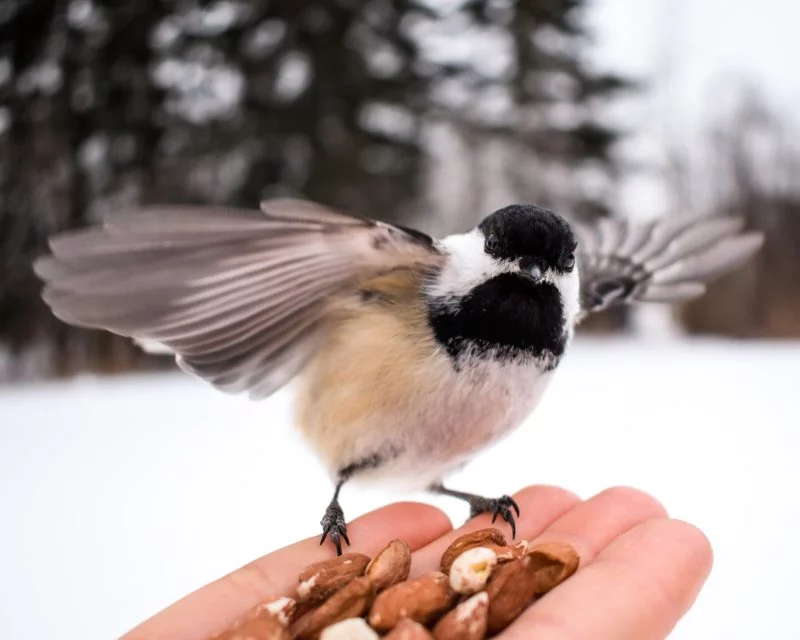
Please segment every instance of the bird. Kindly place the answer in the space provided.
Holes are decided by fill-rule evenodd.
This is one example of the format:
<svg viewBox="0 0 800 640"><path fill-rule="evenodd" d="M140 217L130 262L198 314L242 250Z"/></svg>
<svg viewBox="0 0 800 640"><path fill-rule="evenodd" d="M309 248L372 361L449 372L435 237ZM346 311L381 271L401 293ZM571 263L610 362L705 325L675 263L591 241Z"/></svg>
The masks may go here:
<svg viewBox="0 0 800 640"><path fill-rule="evenodd" d="M351 545L339 497L343 485L383 483L466 501L472 517L486 512L508 523L514 538L520 507L508 494L495 498L454 490L446 478L513 432L533 413L567 353L579 325L590 315L615 306L689 301L705 294L708 283L744 265L763 245L764 236L736 217L679 215L644 221L607 217L590 222L572 219L537 204L510 204L487 214L473 228L438 238L414 228L349 213L337 207L302 198L272 198L251 209L213 205L146 205L107 213L99 223L54 234L32 268L43 283L41 296L57 319L72 326L102 330L131 339L146 351L171 354L179 368L223 392L263 400L290 383L294 389L294 424L330 479L333 495L321 519L320 545L328 538L341 556L343 543Z"/></svg>

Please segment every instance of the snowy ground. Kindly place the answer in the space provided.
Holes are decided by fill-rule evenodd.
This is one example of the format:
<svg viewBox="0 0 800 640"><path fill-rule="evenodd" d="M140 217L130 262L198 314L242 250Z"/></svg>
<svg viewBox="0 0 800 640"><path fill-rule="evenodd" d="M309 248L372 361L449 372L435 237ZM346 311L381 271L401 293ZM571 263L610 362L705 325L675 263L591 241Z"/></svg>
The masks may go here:
<svg viewBox="0 0 800 640"><path fill-rule="evenodd" d="M91 379L0 392L0 625L6 637L22 640L48 638L103 640L114 637L182 595L256 557L302 536L314 534L330 488L288 425L289 396L284 393L260 405L220 394L186 375L164 375L102 381ZM677 639L740 638L800 638L800 622L795 614L800 531L800 464L800 414L796 400L800 344L630 342L618 341L577 343L531 423L477 461L455 481L459 486L497 494L537 482L559 484L586 496L616 484L633 485L655 494L675 516L694 522L712 539L717 564L699 601L674 634ZM422 497L344 491L345 510L351 518L392 499ZM436 499L457 523L466 516L460 505ZM538 450L571 452L561 460L536 457ZM289 520L281 515L301 504L309 505L301 517ZM759 544L760 555L738 555L750 543ZM491 470L491 481L479 479Z"/></svg>

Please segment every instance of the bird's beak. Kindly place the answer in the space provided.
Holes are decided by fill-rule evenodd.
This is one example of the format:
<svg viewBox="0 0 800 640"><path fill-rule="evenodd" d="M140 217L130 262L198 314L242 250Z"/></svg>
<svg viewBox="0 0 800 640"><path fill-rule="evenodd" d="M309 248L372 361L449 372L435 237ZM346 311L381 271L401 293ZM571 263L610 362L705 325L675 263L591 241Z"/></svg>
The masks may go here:
<svg viewBox="0 0 800 640"><path fill-rule="evenodd" d="M537 263L533 263L522 267L520 273L530 281L534 284L539 284L543 277L543 271L541 266Z"/></svg>

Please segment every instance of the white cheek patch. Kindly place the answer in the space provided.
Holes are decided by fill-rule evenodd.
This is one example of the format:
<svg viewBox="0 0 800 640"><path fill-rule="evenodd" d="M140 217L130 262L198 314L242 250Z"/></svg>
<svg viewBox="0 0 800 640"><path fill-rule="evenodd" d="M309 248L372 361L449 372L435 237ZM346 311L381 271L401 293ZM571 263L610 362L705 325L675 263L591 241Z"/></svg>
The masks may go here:
<svg viewBox="0 0 800 640"><path fill-rule="evenodd" d="M519 272L519 267L515 263L496 259L486 253L484 249L485 238L478 228L470 232L446 237L440 243L441 248L449 254L446 265L438 275L426 288L426 293L431 297L455 300L470 294L476 287L501 274ZM560 274L547 270L542 278L556 287L561 295L567 329L571 332L576 319L580 311L580 279L577 266L571 273Z"/></svg>
<svg viewBox="0 0 800 640"><path fill-rule="evenodd" d="M542 278L556 287L560 291L567 328L571 333L576 319L580 311L580 280L577 267L575 267L572 272L561 274L548 270Z"/></svg>
<svg viewBox="0 0 800 640"><path fill-rule="evenodd" d="M433 297L455 298L466 296L477 286L500 274L517 271L518 267L511 262L497 260L484 252L484 236L479 230L475 229L467 233L449 236L443 239L440 244L449 255L446 265L435 280L427 288L428 294Z"/></svg>

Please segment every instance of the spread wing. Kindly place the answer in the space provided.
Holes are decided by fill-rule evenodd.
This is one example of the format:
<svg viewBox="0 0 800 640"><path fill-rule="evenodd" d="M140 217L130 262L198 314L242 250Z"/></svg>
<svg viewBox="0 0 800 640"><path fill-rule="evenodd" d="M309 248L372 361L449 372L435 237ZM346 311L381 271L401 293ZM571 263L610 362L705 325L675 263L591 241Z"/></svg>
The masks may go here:
<svg viewBox="0 0 800 640"><path fill-rule="evenodd" d="M295 376L319 346L330 312L329 298L357 284L358 279L400 267L433 268L442 257L431 238L419 232L344 214L311 202L287 199L263 201L261 211L202 207L157 206L108 215L99 226L58 234L49 240L51 255L40 258L33 267L45 284L42 296L55 315L70 325L106 330L133 339L147 349L175 354L178 366L229 393L248 392L252 399L267 397Z"/></svg>
<svg viewBox="0 0 800 640"><path fill-rule="evenodd" d="M581 303L583 316L616 305L638 302L677 302L699 297L705 292L707 283L740 266L762 246L764 238L760 232L742 232L744 221L738 218L725 217L705 218L683 218L664 218L655 222L638 222L603 219L591 225L573 225L578 241L577 258L581 280Z"/></svg>

